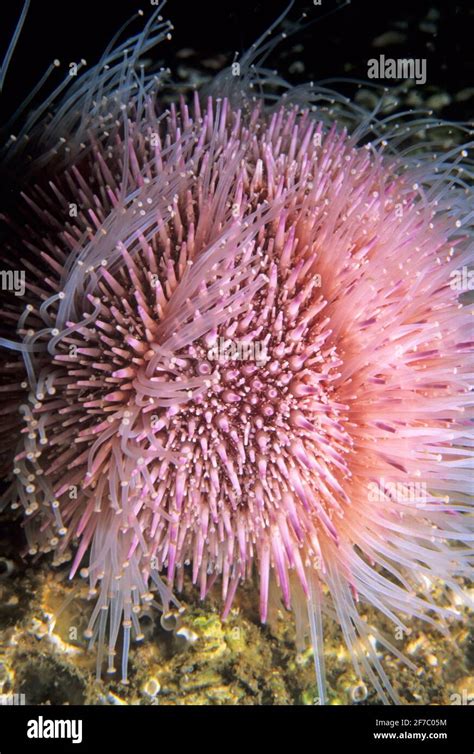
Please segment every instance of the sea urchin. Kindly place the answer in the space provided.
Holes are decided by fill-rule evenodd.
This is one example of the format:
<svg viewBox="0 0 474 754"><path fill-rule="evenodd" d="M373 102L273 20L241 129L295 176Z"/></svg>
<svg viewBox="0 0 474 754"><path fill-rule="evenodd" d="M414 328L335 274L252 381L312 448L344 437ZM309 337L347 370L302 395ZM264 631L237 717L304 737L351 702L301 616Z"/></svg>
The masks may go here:
<svg viewBox="0 0 474 754"><path fill-rule="evenodd" d="M471 573L469 501L472 428L466 413L472 402L472 317L450 277L472 259L472 212L460 167L461 147L436 158L398 148L398 132L380 122L368 141L370 118L351 131L329 121L323 90L309 87L269 105L263 97L252 96L252 81L266 78L254 64L255 49L242 62L239 79L226 74L217 79L208 98L160 107L160 79L136 65L140 55L170 31L155 13L143 32L116 49L45 106L46 114L35 112L5 154L11 165L32 153L23 207L10 214L9 260L19 258L26 273L25 305L12 298L2 311L13 333L1 342L16 353L3 367L3 450L8 457L13 432L17 433L10 501L24 512L30 554L52 551L59 564L76 548L70 577L81 567L97 600L86 633L99 646L98 669L106 651L113 671L115 646L123 625L122 677L126 681L130 636L140 637L139 613L157 589L163 610L175 602L187 566L202 596L219 580L225 616L240 583L258 572L261 621L267 618L270 580L276 581L286 608L307 606L320 695L324 700L323 613L338 620L358 673L370 679L383 699L397 697L372 645L371 634L399 657L398 649L360 616L358 602L373 606L399 626L413 615L440 626L453 611L419 589L436 578L464 598L459 578Z"/></svg>

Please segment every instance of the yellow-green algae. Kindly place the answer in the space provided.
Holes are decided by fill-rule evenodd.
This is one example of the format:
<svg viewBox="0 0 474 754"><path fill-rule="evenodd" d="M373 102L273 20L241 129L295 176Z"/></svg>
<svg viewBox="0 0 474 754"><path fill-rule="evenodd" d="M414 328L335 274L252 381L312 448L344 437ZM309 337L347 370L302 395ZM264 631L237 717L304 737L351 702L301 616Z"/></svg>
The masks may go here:
<svg viewBox="0 0 474 754"><path fill-rule="evenodd" d="M295 646L295 629L292 614L283 609L274 609L269 625L263 626L259 623L257 590L251 583L242 587L228 619L224 621L220 618L218 588L202 605L197 598L195 589L187 580L181 599L183 610L178 619L178 630L167 631L160 627L159 612L152 611L143 619L144 641L133 645L128 686L121 685L118 672L113 676L104 675L98 683L95 677L95 651L89 652L83 634L91 607L78 586L67 579L67 568L54 571L46 562L34 567L27 566L22 573L18 568L0 583L0 693L24 693L28 704L39 704L248 705L313 705L318 703L311 649L298 653ZM416 674L384 651L380 654L385 668L402 702L408 704L449 704L456 700L474 700L474 629L465 622L452 623L450 637L445 637L418 621L410 621L410 636L398 632L372 610L366 610L367 619L382 627L394 642L418 667ZM378 704L376 694L369 686L365 689L356 676L338 627L328 622L326 626L326 661L329 704ZM119 663L121 645L116 649Z"/></svg>

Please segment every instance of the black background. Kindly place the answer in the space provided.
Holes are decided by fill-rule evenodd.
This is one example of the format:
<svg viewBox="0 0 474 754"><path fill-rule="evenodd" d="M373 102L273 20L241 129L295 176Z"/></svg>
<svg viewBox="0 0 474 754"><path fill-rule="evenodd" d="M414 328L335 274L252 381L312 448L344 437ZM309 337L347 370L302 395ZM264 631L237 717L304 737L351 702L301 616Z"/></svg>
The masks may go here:
<svg viewBox="0 0 474 754"><path fill-rule="evenodd" d="M460 90L474 85L474 5L471 0L394 0L390 2L371 0L353 0L348 5L342 0L322 0L322 6L314 6L311 0L296 0L288 18L296 21L305 10L312 24L281 44L271 57L269 64L294 83L331 77L353 77L366 80L367 60L382 53L393 58L427 57L428 91L444 91L453 96ZM22 100L52 60L57 57L65 66L57 75L62 78L69 62L84 58L91 64L97 61L109 40L123 23L141 8L147 18L154 8L148 0L31 0L30 10L8 74L3 100L5 111L11 113ZM177 64L175 53L182 48L193 48L196 54L190 61L198 67L201 60L224 53L226 65L232 60L234 51L244 52L288 4L285 0L169 0L161 14L175 25L172 41L158 47L153 56L175 70ZM3 4L0 40L1 49L5 49L23 5L22 0L11 0ZM399 22L408 24L403 31L407 39L401 44L377 48L372 47L372 39L388 31L396 31ZM440 114L445 118L470 119L474 112L474 96L467 101L446 106ZM439 11L436 36L419 28L431 9ZM288 73L288 67L296 60L303 61L306 69L301 73ZM140 30L142 21L130 26L130 32ZM303 44L303 51L292 52L293 45Z"/></svg>
<svg viewBox="0 0 474 754"><path fill-rule="evenodd" d="M359 752L428 752L458 754L472 754L472 711L469 706L438 706L427 708L414 705L401 707L361 706L261 706L201 706L139 706L53 707L48 706L0 707L0 742L2 754L46 752L92 752L172 752L178 754L207 751L211 754L237 751L243 754L250 752L297 752L300 748L321 754L332 751L352 754ZM45 719L81 719L83 723L83 740L81 744L57 740L31 740L26 737L28 719L37 719L40 714ZM412 740L383 741L374 739L374 732L401 732L447 733L447 739L418 741ZM399 721L397 727L391 728L376 723L381 720ZM432 721L437 719L447 722L443 726L423 725L424 720ZM7 715L10 724L5 726Z"/></svg>
<svg viewBox="0 0 474 754"><path fill-rule="evenodd" d="M320 7L297 0L289 16L296 20L306 9L309 20L320 19L275 50L270 63L292 82L299 83L306 80L351 76L365 80L368 59L382 53L392 57L426 57L428 61L428 86L444 91L453 96L463 88L474 86L474 9L472 1L401 0L383 1L353 0L349 6L335 0L323 0ZM64 66L83 57L91 64L97 61L114 32L141 7L147 15L154 9L146 0L32 0L30 10L7 77L3 102L5 117L12 113L54 58L60 59ZM344 710L347 727L340 725L341 710L307 710L311 713L303 721L297 710L276 711L269 711L263 725L252 710L254 726L252 736L248 727L238 730L236 717L226 712L227 730L223 737L217 730L214 710L200 710L198 720L186 709L188 726L183 727L182 708L176 712L168 709L155 719L155 730L160 730L159 737L142 740L146 710L126 710L125 724L117 725L115 710L99 710L96 720L86 730L85 748L92 751L91 740L109 745L116 744L130 733L138 745L161 746L163 730L170 726L176 734L180 751L184 749L183 733L210 741L202 722L213 724L212 736L217 735L217 746L227 746L230 732L234 744L246 745L254 736L257 725L286 736L292 731L291 744L296 745L306 737L305 724L313 731L311 745L323 750L314 733L324 714L325 734L336 744L370 746L375 716L387 718L386 710ZM279 0L170 0L162 13L176 25L173 40L157 49L156 56L174 70L176 52L187 47L196 50L194 62L223 54L228 65L235 51L244 52L288 4ZM449 727L449 743L437 742L435 750L472 751L465 725L470 709L436 708L436 712L453 720ZM0 708L0 722L8 715L15 745L6 749L2 733L0 740L1 751L20 751L26 744L24 718L34 716L30 710ZM3 1L0 29L0 49L6 49L23 4L20 0ZM396 29L398 21L407 23L405 44L384 48L374 48L371 41L380 34ZM463 103L454 103L442 111L443 117L468 119L473 117L474 101L472 97ZM440 12L436 37L418 27L432 8ZM288 68L295 59L304 61L305 72L289 73ZM409 717L426 714L416 709L402 710L394 716ZM92 733L100 713L101 734L96 740ZM60 717L85 716L84 711L65 714L63 708ZM303 50L290 55L289 50L296 44L303 44ZM434 750L426 743L419 746L423 751ZM65 750L60 743L47 749ZM141 29L138 20L129 32ZM399 752L405 746L399 742L395 746ZM385 745L377 745L378 750L387 750ZM22 536L18 527L15 536Z"/></svg>

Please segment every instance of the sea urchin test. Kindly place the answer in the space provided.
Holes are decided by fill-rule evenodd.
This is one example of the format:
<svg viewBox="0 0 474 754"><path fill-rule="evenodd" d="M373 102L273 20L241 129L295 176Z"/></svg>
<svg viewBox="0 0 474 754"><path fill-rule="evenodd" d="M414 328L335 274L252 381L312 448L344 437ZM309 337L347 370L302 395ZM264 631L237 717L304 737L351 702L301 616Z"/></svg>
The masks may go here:
<svg viewBox="0 0 474 754"><path fill-rule="evenodd" d="M72 558L71 579L79 572L88 579L94 604L86 634L98 650L98 672L115 669L115 646L122 637L121 677L126 682L130 639L141 638L140 614L150 601L168 612L188 573L203 600L214 583L221 590L223 615L227 616L242 581L258 582L261 621L267 620L270 588L297 617L297 633L313 642L319 698L325 699L323 617L338 621L358 675L373 683L383 701L398 700L373 642L407 662L382 632L360 614L369 605L404 631L413 617L445 629L456 613L448 600L436 600L425 584L441 584L445 592L466 601L463 579L472 575L472 476L472 313L451 277L473 261L470 143L432 153L436 140L407 147L413 133L438 126L431 118L406 115L405 127L391 126L393 119L365 115L341 95L310 85L276 95L275 75L260 64L276 40L263 38L242 58L237 75L221 73L206 92L164 107L160 101L164 74L148 74L138 59L169 34L170 26L156 12L138 35L107 51L99 64L60 86L5 144L5 164L19 173L21 195L6 219L12 228L7 249L12 270L19 258L26 275L24 298L12 296L1 312L10 329L0 341L7 350L2 371L2 452L12 483L5 500L23 514L30 556L50 552L56 565Z"/></svg>

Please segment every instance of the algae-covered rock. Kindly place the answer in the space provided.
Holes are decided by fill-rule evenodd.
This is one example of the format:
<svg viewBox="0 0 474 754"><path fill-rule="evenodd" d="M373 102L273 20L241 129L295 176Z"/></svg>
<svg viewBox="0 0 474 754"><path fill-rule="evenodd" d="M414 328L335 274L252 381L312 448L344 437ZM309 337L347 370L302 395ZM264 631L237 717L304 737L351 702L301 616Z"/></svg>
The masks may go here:
<svg viewBox="0 0 474 754"><path fill-rule="evenodd" d="M17 564L8 576L0 582L0 693L22 693L29 704L250 705L272 704L295 705L315 705L320 703L315 678L312 648L296 650L293 615L277 604L272 608L270 624L261 626L258 614L258 589L250 582L242 588L227 619L221 619L219 595L211 593L203 604L199 601L191 584L186 580L181 598L182 609L161 623L159 611L149 610L142 616L144 640L131 644L129 684L121 684L119 672L96 679L96 652L89 649L84 633L93 603L87 601L85 587L68 581L66 565L54 570L45 560L35 569ZM374 621L415 666L415 672L376 645L377 652L396 691L405 704L450 704L474 694L471 680L474 657L472 632L466 622L452 622L449 637L413 620L408 634L394 632L388 621L384 622L371 611L367 611L367 622ZM338 627L328 621L325 626L327 688L328 704L378 704L375 691L358 680Z"/></svg>

